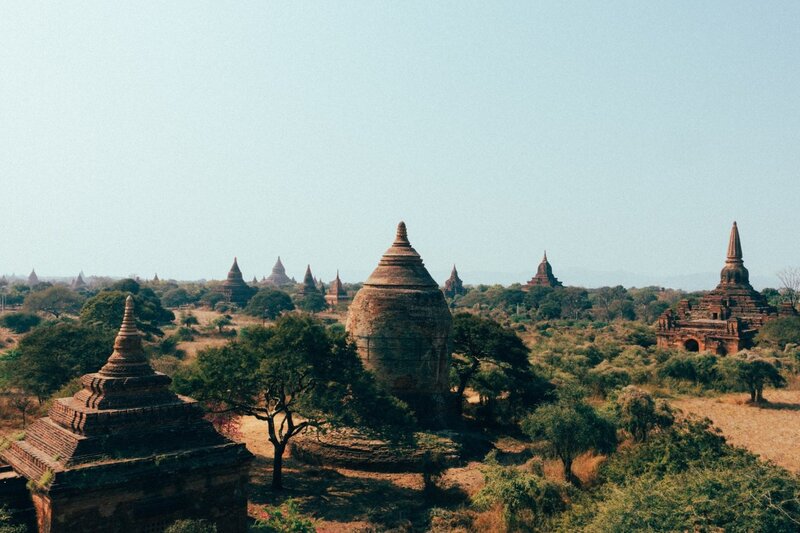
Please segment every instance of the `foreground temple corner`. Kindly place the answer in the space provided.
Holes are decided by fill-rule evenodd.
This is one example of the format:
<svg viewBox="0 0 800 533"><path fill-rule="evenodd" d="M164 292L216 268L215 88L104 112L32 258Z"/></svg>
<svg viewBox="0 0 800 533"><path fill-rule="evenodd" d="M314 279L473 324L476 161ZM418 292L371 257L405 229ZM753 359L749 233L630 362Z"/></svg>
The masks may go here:
<svg viewBox="0 0 800 533"><path fill-rule="evenodd" d="M134 320L133 299L128 296L123 322L114 344L114 351L100 371L82 376L83 389L70 398L56 399L47 416L32 424L22 440L13 442L0 456L29 481L39 529L41 533L82 532L159 532L176 520L188 518L205 519L215 523L220 532L241 532L247 529L247 487L249 466L252 456L243 446L222 437L204 417L201 407L195 400L174 394L169 390L170 378L153 370L146 359Z"/></svg>

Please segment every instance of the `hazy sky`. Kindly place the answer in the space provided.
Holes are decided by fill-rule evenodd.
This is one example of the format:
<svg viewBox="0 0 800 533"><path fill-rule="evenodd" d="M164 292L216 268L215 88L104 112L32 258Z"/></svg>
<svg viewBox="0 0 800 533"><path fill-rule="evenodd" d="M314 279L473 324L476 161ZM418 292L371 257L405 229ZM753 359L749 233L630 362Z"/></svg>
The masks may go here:
<svg viewBox="0 0 800 533"><path fill-rule="evenodd" d="M682 273L719 272L732 220L740 222L746 264L754 276L769 276L800 259L800 2L658 2L293 2L23 2L0 3L0 193L2 209L0 272L27 274L33 266L41 276L92 274L222 278L236 254L246 279L267 274L280 254L291 276L301 277L307 262L325 280L339 268L346 282L365 278L392 240L398 220L406 220L411 241L440 282L455 261L467 283L533 274L545 247L557 274L568 284L592 284L596 272L623 271L661 281Z"/></svg>

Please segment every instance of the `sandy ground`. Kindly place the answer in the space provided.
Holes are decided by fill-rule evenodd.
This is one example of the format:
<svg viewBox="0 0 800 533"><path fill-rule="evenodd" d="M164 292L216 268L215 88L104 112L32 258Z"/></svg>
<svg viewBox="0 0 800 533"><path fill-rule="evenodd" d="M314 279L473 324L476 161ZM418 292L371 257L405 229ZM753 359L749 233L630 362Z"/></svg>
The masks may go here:
<svg viewBox="0 0 800 533"><path fill-rule="evenodd" d="M800 390L767 390L764 395L771 402L764 406L755 406L746 403L748 396L741 393L724 395L718 398L686 398L670 401L673 405L687 412L710 418L722 432L731 444L743 447L796 473L800 473L800 454L797 449L800 442Z"/></svg>

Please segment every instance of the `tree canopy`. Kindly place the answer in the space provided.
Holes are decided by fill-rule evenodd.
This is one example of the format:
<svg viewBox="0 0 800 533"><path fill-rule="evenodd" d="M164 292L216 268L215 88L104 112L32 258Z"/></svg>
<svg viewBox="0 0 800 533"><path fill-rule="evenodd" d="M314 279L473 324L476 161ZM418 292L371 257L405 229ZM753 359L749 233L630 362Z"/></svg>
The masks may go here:
<svg viewBox="0 0 800 533"><path fill-rule="evenodd" d="M252 316L273 320L279 316L282 312L294 310L295 307L289 294L281 290L269 288L265 288L259 290L250 300L245 309L245 313Z"/></svg>
<svg viewBox="0 0 800 533"><path fill-rule="evenodd" d="M24 300L23 307L27 312L45 312L51 314L57 319L63 314L78 314L84 301L84 297L71 289L62 285L55 285L42 290L28 293Z"/></svg>
<svg viewBox="0 0 800 533"><path fill-rule="evenodd" d="M239 414L253 416L267 423L269 439L274 448L273 487L282 487L282 457L289 440L309 427L344 425L367 429L393 437L407 435L413 419L406 406L379 387L371 374L363 369L355 347L344 335L327 330L320 322L309 316L284 314L272 327L253 327L243 329L240 337L221 347L209 348L199 353L196 364L187 374L176 376L176 387L216 406Z"/></svg>
<svg viewBox="0 0 800 533"><path fill-rule="evenodd" d="M124 314L125 300L129 293L133 295L136 309L136 317L137 327L143 332L162 336L163 332L159 327L171 322L176 318L173 312L163 308L160 300L153 290L147 287L140 287L135 280L128 279L120 281L86 301L81 310L80 317L82 323L114 329L118 328Z"/></svg>
<svg viewBox="0 0 800 533"><path fill-rule="evenodd" d="M18 348L19 354L10 369L12 383L26 392L37 396L42 401L72 379L86 373L95 372L101 367L112 351L114 334L111 330L99 329L71 321L45 323L24 337L20 342Z"/></svg>
<svg viewBox="0 0 800 533"><path fill-rule="evenodd" d="M513 331L504 327L494 320L466 313L455 314L453 321L453 347L452 366L453 384L456 389L456 405L460 412L462 407L465 389L470 387L478 391L482 397L494 400L502 396L507 396L509 403L518 407L531 406L539 402L553 387L550 383L536 373L528 360L529 351L517 334Z"/></svg>

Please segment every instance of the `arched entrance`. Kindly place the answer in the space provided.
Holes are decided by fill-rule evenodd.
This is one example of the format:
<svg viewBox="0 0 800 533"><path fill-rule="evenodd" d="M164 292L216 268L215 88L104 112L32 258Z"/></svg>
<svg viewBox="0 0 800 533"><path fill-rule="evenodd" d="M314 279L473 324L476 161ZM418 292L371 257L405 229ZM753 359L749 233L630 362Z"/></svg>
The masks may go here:
<svg viewBox="0 0 800 533"><path fill-rule="evenodd" d="M716 353L717 355L722 356L726 356L728 352L725 346L726 345L720 344L717 348Z"/></svg>
<svg viewBox="0 0 800 533"><path fill-rule="evenodd" d="M698 352L699 350L699 344L697 340L693 339L688 339L684 344L684 349L689 352Z"/></svg>

